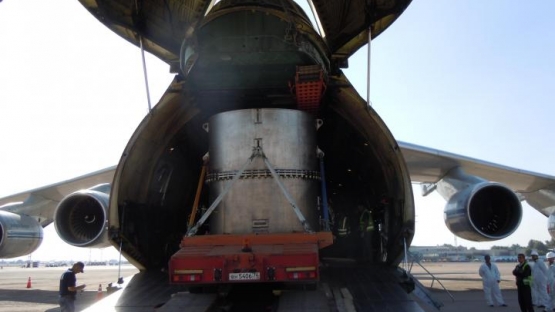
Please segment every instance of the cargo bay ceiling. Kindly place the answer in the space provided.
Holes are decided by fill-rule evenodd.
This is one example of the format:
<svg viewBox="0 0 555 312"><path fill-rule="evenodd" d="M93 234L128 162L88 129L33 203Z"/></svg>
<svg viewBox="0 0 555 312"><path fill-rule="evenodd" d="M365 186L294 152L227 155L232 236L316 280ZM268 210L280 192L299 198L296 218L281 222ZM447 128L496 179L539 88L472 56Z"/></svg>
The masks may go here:
<svg viewBox="0 0 555 312"><path fill-rule="evenodd" d="M177 72L179 67L179 55L182 42L186 39L193 36L197 26L216 1L212 0L79 0L100 22L119 35L135 45L140 46L140 38L142 38L144 49L169 64L172 72ZM372 38L378 36L398 18L409 4L411 0L308 0L308 4L314 8L318 25L313 26L319 29L329 47L331 60L341 64L361 47L368 42L368 29L371 24ZM243 5L274 6L288 2L290 0L244 0L234 2Z"/></svg>

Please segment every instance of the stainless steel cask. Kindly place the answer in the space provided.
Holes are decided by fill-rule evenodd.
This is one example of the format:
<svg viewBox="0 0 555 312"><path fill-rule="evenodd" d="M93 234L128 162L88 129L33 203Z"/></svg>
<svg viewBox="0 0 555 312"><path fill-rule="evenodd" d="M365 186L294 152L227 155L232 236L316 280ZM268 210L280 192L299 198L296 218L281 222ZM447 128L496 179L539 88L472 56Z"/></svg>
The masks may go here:
<svg viewBox="0 0 555 312"><path fill-rule="evenodd" d="M210 217L210 230L212 234L277 233L301 232L303 228L291 205L271 174L262 157L258 154L250 161L254 151L259 147L279 175L282 183L313 229L318 229L317 199L319 188L319 179L316 139L316 122L313 116L302 111L285 109L249 109L220 113L209 119L209 174L207 178L211 203L220 195L236 173L248 162L247 166L240 179L236 181Z"/></svg>

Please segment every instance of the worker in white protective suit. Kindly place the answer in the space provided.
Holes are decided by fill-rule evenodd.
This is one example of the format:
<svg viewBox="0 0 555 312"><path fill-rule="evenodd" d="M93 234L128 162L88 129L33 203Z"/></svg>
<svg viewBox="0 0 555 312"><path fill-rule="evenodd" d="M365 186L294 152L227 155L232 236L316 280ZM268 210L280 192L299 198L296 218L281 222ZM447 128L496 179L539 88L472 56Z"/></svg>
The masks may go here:
<svg viewBox="0 0 555 312"><path fill-rule="evenodd" d="M548 262L547 273L548 271L547 278L547 287L549 298L548 305L546 305L546 310L549 311L553 311L553 310L555 306L555 253L550 251L546 255Z"/></svg>
<svg viewBox="0 0 555 312"><path fill-rule="evenodd" d="M533 250L531 254L532 261L528 262L531 264L532 272L532 299L533 305L541 308L545 308L548 303L549 299L547 292L547 268L542 260L537 259L539 256L537 251Z"/></svg>
<svg viewBox="0 0 555 312"><path fill-rule="evenodd" d="M485 298L487 303L490 307L494 307L494 303L498 303L496 305L505 307L507 306L504 301L499 287L499 283L501 279L499 271L496 265L489 260L491 260L489 255L484 256L485 262L480 266L479 271L479 275L481 276L483 283L483 287Z"/></svg>

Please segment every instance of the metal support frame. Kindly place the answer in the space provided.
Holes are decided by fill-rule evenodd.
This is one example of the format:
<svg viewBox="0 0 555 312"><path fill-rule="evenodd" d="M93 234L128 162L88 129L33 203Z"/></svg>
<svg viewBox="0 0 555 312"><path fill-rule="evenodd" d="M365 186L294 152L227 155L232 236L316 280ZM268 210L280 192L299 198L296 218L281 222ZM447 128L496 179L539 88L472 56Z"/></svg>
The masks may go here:
<svg viewBox="0 0 555 312"><path fill-rule="evenodd" d="M279 176L274 169L260 147L260 151L266 165L271 172L275 180L279 187L282 191L289 202L298 218L306 232L312 232L310 226L300 210L294 201L294 200L287 191L284 186L281 182Z"/></svg>
<svg viewBox="0 0 555 312"><path fill-rule="evenodd" d="M231 188L231 187L239 178L242 174L246 168L252 161L256 156L256 147L255 149L250 157L230 181L226 185L224 190L215 200L199 220L195 225L195 226L188 230L186 236L191 236L195 235L198 230L204 223L207 219Z"/></svg>
<svg viewBox="0 0 555 312"><path fill-rule="evenodd" d="M262 157L265 163L279 187L282 191L290 204L306 232L312 233L310 226L300 210L281 182L279 176L264 153L261 146L253 147L253 151L250 157L240 169L226 185L224 190L214 201L195 225L188 230L186 236L190 237L195 235L199 229L204 223L222 200L224 196L228 193L233 185L241 176L249 164L257 157Z"/></svg>

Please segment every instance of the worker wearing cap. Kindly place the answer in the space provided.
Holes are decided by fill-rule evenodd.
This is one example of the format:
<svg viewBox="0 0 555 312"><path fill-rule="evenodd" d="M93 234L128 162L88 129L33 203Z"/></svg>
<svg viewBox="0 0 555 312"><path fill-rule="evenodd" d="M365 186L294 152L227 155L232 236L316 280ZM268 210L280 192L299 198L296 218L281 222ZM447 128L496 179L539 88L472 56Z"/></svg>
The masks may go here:
<svg viewBox="0 0 555 312"><path fill-rule="evenodd" d="M484 256L485 262L480 266L479 271L479 275L481 276L483 283L483 289L485 297L487 303L490 307L494 307L494 301L500 306L505 307L507 306L504 301L499 286L500 280L501 280L499 271L496 265L490 261L490 255Z"/></svg>
<svg viewBox="0 0 555 312"><path fill-rule="evenodd" d="M76 262L73 266L63 273L60 278L59 289L59 304L61 308L61 312L75 312L75 306L74 302L76 298L76 292L82 290L87 286L84 284L76 286L76 274L80 273L84 273L84 266L85 266L83 262Z"/></svg>
<svg viewBox="0 0 555 312"><path fill-rule="evenodd" d="M551 311L554 309L555 305L555 253L550 251L546 255L546 257L548 261L547 276L547 280L548 292L549 298L548 305L546 305L546 310Z"/></svg>
<svg viewBox="0 0 555 312"><path fill-rule="evenodd" d="M531 253L532 262L531 260L530 262L532 270L532 299L533 305L538 307L545 308L549 299L547 292L547 281L546 277L547 273L547 268L542 260L538 260L538 253L535 249Z"/></svg>

